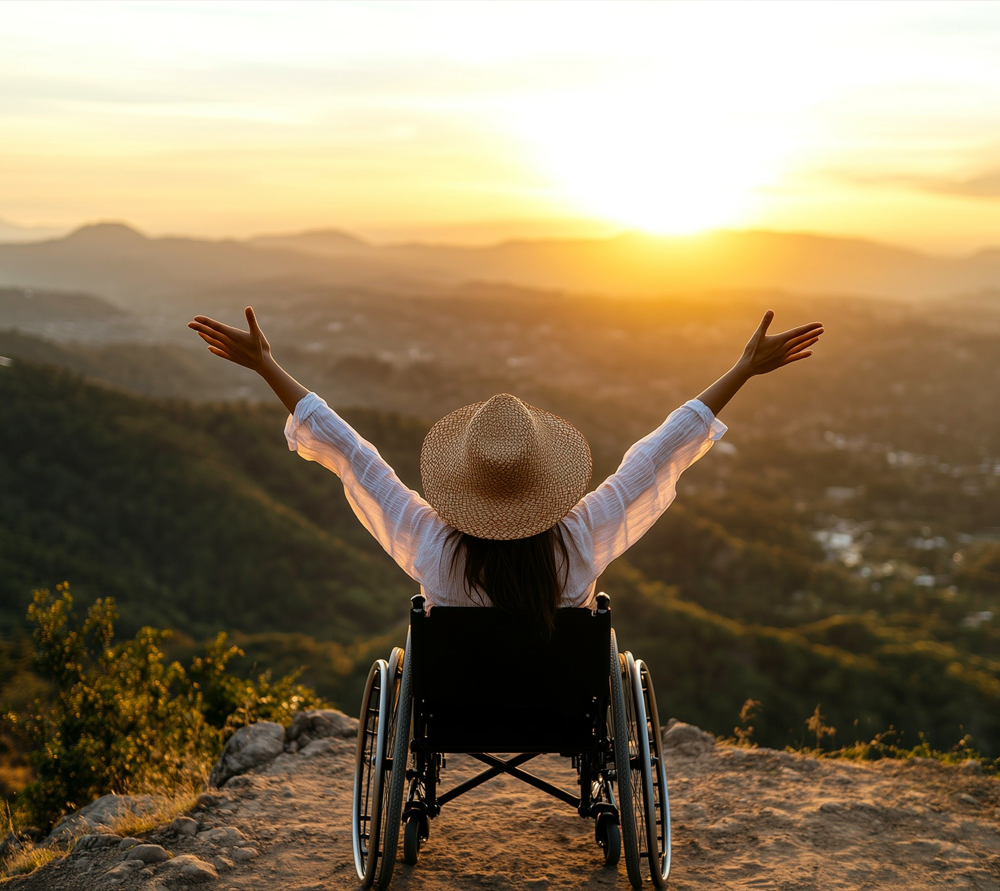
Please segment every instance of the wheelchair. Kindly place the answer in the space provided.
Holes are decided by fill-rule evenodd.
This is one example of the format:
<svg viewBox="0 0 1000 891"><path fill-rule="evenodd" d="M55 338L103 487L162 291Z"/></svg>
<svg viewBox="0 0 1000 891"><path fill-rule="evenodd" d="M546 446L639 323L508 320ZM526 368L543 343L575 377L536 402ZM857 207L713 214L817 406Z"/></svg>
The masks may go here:
<svg viewBox="0 0 1000 891"><path fill-rule="evenodd" d="M493 608L435 607L425 613L423 596L413 596L406 648L394 648L388 660L376 659L369 674L361 707L353 794L352 825L354 860L362 888L387 888L393 873L402 828L404 863L416 865L421 846L429 840L430 823L447 803L501 774L514 777L574 807L582 818L594 820L595 840L607 866L616 868L623 850L628 879L635 889L650 879L655 887L665 888L670 870L670 811L658 713L652 679L644 662L617 648L608 594L600 593L595 611L573 608L559 609L551 638L527 634L519 618ZM571 758L580 786L576 795L521 769L527 761L547 752ZM487 770L443 792L438 790L448 754L462 753L487 765ZM518 753L503 759L491 752Z"/></svg>

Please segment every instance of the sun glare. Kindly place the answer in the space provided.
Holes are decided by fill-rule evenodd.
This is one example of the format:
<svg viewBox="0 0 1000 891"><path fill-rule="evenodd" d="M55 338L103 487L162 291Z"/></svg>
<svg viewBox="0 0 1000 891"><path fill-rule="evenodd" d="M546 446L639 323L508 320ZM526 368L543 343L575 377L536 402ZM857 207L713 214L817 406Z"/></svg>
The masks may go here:
<svg viewBox="0 0 1000 891"><path fill-rule="evenodd" d="M719 227L744 224L752 220L763 199L762 190L777 180L785 170L794 140L785 132L737 110L721 107L713 101L713 90L685 88L684 94L672 97L653 82L626 85L612 91L559 98L558 108L546 101L520 110L519 127L537 161L564 200L578 211L658 234L688 234Z"/></svg>

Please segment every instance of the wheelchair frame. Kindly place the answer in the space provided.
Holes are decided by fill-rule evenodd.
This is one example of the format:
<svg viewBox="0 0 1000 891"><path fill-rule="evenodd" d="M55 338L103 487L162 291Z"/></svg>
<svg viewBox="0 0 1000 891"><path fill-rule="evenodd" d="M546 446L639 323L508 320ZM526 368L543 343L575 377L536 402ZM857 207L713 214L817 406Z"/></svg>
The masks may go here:
<svg viewBox="0 0 1000 891"><path fill-rule="evenodd" d="M646 665L628 652L619 653L610 615L610 597L601 592L589 631L596 633L607 654L607 681L584 715L576 715L575 750L565 751L561 742L533 741L527 749L504 760L488 752L469 749L482 738L461 739L461 730L450 726L439 732L424 689L416 696L422 666L412 664L427 617L422 595L413 596L406 648L394 648L388 660L376 660L369 673L360 715L352 812L352 832L355 863L362 888L387 888L394 870L401 822L404 836L403 862L416 864L421 844L429 839L429 824L445 804L500 775L511 776L574 807L581 817L594 819L595 838L607 866L616 867L623 848L628 878L634 888L642 887L646 875L656 887L665 888L670 870L670 811L659 721L652 679ZM575 795L521 768L523 764L546 752L572 758L580 793ZM447 755L460 751L485 764L487 769L442 793L438 791ZM434 611L467 612L460 608L436 607ZM495 614L492 609L467 608L481 614ZM579 614L581 610L559 610Z"/></svg>

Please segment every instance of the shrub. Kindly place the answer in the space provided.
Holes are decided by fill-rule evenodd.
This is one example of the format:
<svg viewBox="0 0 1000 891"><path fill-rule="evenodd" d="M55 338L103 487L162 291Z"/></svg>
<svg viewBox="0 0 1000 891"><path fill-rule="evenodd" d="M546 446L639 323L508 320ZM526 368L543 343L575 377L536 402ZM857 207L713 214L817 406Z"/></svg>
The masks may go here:
<svg viewBox="0 0 1000 891"><path fill-rule="evenodd" d="M29 709L7 715L8 725L24 736L31 750L32 779L14 801L17 821L47 827L65 813L109 792L170 791L202 784L225 739L235 727L256 719L287 720L295 709L318 702L313 692L295 683L297 674L273 682L265 673L254 682L226 673L226 664L241 652L221 635L186 669L177 662L167 663L160 644L171 632L144 627L132 639L113 644L116 611L113 599L98 599L78 624L68 584L63 583L54 597L47 591L36 591L27 617L33 628L35 669L49 684L47 697L37 699Z"/></svg>

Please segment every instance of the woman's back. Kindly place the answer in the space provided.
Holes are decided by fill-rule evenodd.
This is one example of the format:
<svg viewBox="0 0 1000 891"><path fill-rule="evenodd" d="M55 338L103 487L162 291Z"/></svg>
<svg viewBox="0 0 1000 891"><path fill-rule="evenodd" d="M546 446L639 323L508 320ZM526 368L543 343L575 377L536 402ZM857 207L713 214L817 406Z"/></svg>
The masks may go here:
<svg viewBox="0 0 1000 891"><path fill-rule="evenodd" d="M405 572L418 582L429 605L492 605L487 597L470 595L464 580L464 560L454 555L459 543L454 530L424 498L403 484L371 443L367 442L314 392L298 401L284 428L289 448L337 473L344 483L346 496L356 515ZM690 400L671 414L662 425L629 449L617 471L594 491L585 495L557 524L566 546L566 559L556 547L556 567L560 578L566 578L559 606L592 607L597 578L611 561L637 541L674 500L678 476L728 430L699 400Z"/></svg>

